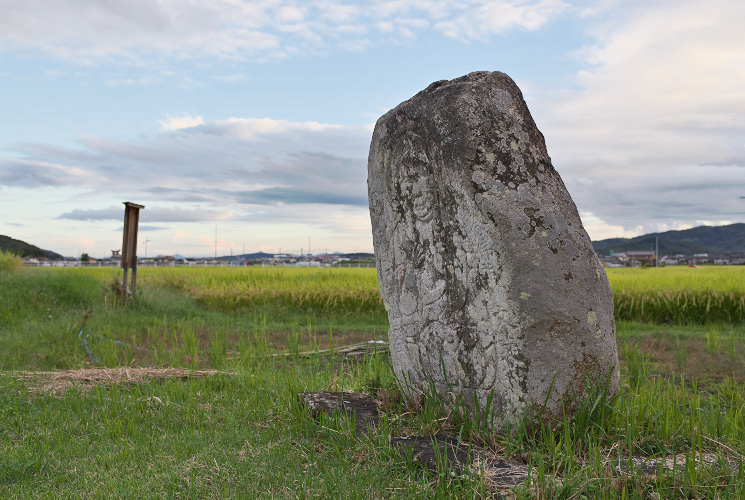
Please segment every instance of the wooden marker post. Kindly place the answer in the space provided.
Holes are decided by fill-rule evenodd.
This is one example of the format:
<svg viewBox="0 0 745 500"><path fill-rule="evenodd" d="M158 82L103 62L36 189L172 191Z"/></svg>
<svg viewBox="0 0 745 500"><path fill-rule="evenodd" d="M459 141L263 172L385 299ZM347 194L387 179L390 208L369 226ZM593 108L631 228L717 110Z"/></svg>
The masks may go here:
<svg viewBox="0 0 745 500"><path fill-rule="evenodd" d="M129 202L124 202L125 208L122 250L121 261L121 265L123 269L123 282L122 287L125 297L131 294L128 285L128 270L132 269L131 288L131 293L134 293L136 285L137 261L137 243L139 214L139 210L146 207Z"/></svg>

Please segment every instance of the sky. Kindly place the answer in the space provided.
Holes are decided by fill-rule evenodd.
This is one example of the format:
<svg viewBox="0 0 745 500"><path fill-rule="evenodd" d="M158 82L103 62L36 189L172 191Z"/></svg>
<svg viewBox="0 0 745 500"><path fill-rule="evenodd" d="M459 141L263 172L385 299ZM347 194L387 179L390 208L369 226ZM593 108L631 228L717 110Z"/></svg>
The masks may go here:
<svg viewBox="0 0 745 500"><path fill-rule="evenodd" d="M213 256L257 252L313 253L373 251L366 187L367 158L373 125L382 114L437 81L483 70L505 72L516 81L547 144L549 155L573 198L591 238L628 237L655 231L745 222L745 7L743 0L359 0L46 0L0 0L0 233L69 256L105 257L120 246L125 200L145 205L140 215L139 255Z"/></svg>

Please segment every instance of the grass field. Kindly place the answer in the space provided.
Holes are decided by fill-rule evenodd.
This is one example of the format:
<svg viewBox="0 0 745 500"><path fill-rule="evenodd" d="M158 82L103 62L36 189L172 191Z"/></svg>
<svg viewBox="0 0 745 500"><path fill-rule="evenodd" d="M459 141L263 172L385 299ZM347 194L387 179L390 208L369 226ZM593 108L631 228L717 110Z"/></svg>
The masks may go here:
<svg viewBox="0 0 745 500"><path fill-rule="evenodd" d="M114 294L117 272L107 269L20 269L15 264L4 266L0 260L0 498L487 498L495 491L483 477L433 474L388 447L388 436L445 433L500 452L535 467L532 480L508 494L521 498L742 498L745 475L739 459L745 452L745 328L737 301L743 299L743 268L610 270L609 276L615 295L648 300L618 324L623 390L611 399L599 391L573 421L527 423L497 435L429 398L420 405L404 406L385 354L345 361L333 348L369 339L384 339L388 321L378 299L375 269L140 269L137 296L124 308ZM385 413L379 430L368 437L357 437L346 420L338 418L309 419L297 402L297 392L323 389L366 392L380 396ZM58 393L38 392L39 378L21 372L94 367L181 367L195 370L218 369L218 375L151 380L135 384L86 385L84 380ZM675 472L619 473L613 467L635 457L662 457L672 454L716 457L711 466L695 466L692 459ZM655 305L660 296L681 297L687 292L708 299L708 314L695 316L649 313L649 306L675 310L675 305ZM299 356L300 351L332 348L331 355ZM717 307L730 312L712 314ZM733 303L719 298L732 295Z"/></svg>

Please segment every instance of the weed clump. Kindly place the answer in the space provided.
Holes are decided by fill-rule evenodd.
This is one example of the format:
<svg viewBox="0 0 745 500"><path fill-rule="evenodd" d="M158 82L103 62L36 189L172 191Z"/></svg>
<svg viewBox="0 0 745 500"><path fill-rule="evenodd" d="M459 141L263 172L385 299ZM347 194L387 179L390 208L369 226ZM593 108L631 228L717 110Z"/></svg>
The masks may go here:
<svg viewBox="0 0 745 500"><path fill-rule="evenodd" d="M23 262L20 256L12 252L0 249L0 273L10 273L18 270L23 266Z"/></svg>

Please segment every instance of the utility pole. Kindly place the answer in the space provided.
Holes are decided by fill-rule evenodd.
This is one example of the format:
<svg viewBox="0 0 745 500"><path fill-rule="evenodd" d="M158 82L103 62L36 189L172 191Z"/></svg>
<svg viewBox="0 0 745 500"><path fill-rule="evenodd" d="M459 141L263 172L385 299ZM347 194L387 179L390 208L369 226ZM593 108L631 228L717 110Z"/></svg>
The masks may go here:
<svg viewBox="0 0 745 500"><path fill-rule="evenodd" d="M144 243L145 247L145 259L147 259L147 251L148 243L152 240L150 240L146 238L143 243Z"/></svg>
<svg viewBox="0 0 745 500"><path fill-rule="evenodd" d="M656 240L655 247L655 267L658 267L659 261L658 248L658 237L656 237L655 240Z"/></svg>
<svg viewBox="0 0 745 500"><path fill-rule="evenodd" d="M215 230L214 247L214 257L216 260L217 254L217 225L215 225Z"/></svg>

